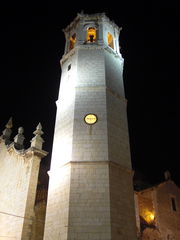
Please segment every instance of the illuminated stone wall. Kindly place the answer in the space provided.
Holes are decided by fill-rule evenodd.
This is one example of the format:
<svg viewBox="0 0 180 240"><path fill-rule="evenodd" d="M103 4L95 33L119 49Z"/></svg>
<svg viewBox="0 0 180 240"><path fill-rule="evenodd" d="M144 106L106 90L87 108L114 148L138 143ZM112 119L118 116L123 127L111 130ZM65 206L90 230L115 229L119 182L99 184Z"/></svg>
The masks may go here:
<svg viewBox="0 0 180 240"><path fill-rule="evenodd" d="M16 150L13 143L7 147L4 141L1 137L0 139L0 203L0 239L4 240L11 239L18 239L29 240L31 236L32 232L32 226L34 219L34 204L36 192L37 182L38 177L39 165L41 157L31 148L27 150Z"/></svg>
<svg viewBox="0 0 180 240"><path fill-rule="evenodd" d="M33 223L32 230L32 240L42 240L44 235L45 216L46 210L46 202L42 200L42 201L39 202L34 206L35 216Z"/></svg>
<svg viewBox="0 0 180 240"><path fill-rule="evenodd" d="M71 163L71 186L69 208L69 224L68 239L97 239L102 240L107 239L107 240L111 239L110 213L110 206L109 183L109 167L107 162L101 162L93 162L85 163L81 162L77 163Z"/></svg>
<svg viewBox="0 0 180 240"><path fill-rule="evenodd" d="M69 202L70 186L70 182L71 166L67 164L56 169L52 169L49 174L50 176L51 181L49 183L48 198L48 202L46 212L46 219L45 224L44 239L46 240L55 239L59 240L63 240L67 239L68 234L69 218Z"/></svg>
<svg viewBox="0 0 180 240"><path fill-rule="evenodd" d="M131 176L132 178L132 172L129 170L115 163L110 162L110 167L109 177L110 187L110 200L111 228L111 235L112 233L111 239L114 240L123 240L128 239L132 240L136 239L136 234L137 236L135 217L134 201L132 181Z"/></svg>

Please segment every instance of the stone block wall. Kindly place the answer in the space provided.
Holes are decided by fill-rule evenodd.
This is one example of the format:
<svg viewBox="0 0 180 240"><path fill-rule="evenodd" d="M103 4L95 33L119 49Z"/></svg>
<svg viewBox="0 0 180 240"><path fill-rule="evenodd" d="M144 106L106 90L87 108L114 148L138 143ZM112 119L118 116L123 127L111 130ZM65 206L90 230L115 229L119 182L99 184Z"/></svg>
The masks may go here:
<svg viewBox="0 0 180 240"><path fill-rule="evenodd" d="M131 172L121 168L121 167L116 164L110 163L108 161L78 162L73 161L61 167L58 171L58 176L55 177L55 173L50 172L52 179L50 182L48 204L46 219L45 236L45 240L57 239L66 240L112 240L132 240L136 234L134 202L132 191L132 179ZM130 218L133 221L129 221Z"/></svg>
<svg viewBox="0 0 180 240"><path fill-rule="evenodd" d="M71 162L71 181L70 188L69 211L69 221L68 236L68 240L78 239L79 240L86 240L90 239L99 240L111 240L110 212L109 189L109 167L107 162Z"/></svg>
<svg viewBox="0 0 180 240"><path fill-rule="evenodd" d="M4 140L0 138L0 204L0 240L12 239L16 239L30 240L32 233L32 226L34 219L34 206L38 176L40 157L34 155L34 151L30 149L26 151L22 150L15 150L13 143L6 147Z"/></svg>
<svg viewBox="0 0 180 240"><path fill-rule="evenodd" d="M44 232L45 219L46 209L46 203L45 201L41 201L37 203L34 208L35 214L35 219L33 223L33 228L32 232L33 232L32 236L32 240L43 240Z"/></svg>
<svg viewBox="0 0 180 240"><path fill-rule="evenodd" d="M70 183L70 179L71 169L70 165L67 164L56 169L53 169L49 172L50 178L48 193L48 200L47 198L48 203L46 211L45 229L44 236L44 240L54 240L56 239L67 240L68 229L69 209L69 201Z"/></svg>
<svg viewBox="0 0 180 240"><path fill-rule="evenodd" d="M132 183L132 172L128 169L126 169L119 165L115 163L110 163L109 168L109 179L110 199L110 203L111 225L111 239L116 240L130 240L135 239L136 233L137 235L136 229L135 210L134 203L134 199Z"/></svg>
<svg viewBox="0 0 180 240"><path fill-rule="evenodd" d="M180 190L172 181L168 181L156 188L156 198L158 209L158 216L159 228L162 235L162 239L164 240L169 238L170 239L180 239L180 204L179 206L180 200ZM173 210L171 197L175 199L176 209L176 210L177 211Z"/></svg>

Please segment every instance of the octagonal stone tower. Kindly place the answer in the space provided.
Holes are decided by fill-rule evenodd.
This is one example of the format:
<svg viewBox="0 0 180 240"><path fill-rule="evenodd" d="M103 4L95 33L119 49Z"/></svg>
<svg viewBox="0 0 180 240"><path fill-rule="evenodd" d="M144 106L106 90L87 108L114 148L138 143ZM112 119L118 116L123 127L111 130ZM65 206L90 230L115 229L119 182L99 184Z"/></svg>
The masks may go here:
<svg viewBox="0 0 180 240"><path fill-rule="evenodd" d="M118 26L113 22L103 13L99 14L78 14L74 20L64 31L66 39L66 43L65 52L61 60L61 65L62 71L59 98L57 102L57 112L53 147L51 167L49 172L50 178L44 240L120 240L136 240L136 235L132 175L129 145L127 120L126 113L126 101L124 93L123 80L123 59L119 50L119 36L120 30Z"/></svg>

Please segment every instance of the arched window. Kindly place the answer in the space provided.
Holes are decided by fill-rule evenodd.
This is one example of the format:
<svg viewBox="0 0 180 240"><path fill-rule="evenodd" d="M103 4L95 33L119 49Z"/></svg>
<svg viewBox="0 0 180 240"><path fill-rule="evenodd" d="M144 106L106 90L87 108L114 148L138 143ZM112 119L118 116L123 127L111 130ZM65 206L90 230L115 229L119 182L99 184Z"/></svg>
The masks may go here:
<svg viewBox="0 0 180 240"><path fill-rule="evenodd" d="M91 42L92 43L96 41L96 28L92 27L89 27L87 30L87 42Z"/></svg>
<svg viewBox="0 0 180 240"><path fill-rule="evenodd" d="M108 42L108 46L112 48L113 50L114 48L114 40L112 35L108 32L107 38Z"/></svg>
<svg viewBox="0 0 180 240"><path fill-rule="evenodd" d="M75 45L76 41L76 34L75 33L70 37L70 41L69 50L73 49Z"/></svg>

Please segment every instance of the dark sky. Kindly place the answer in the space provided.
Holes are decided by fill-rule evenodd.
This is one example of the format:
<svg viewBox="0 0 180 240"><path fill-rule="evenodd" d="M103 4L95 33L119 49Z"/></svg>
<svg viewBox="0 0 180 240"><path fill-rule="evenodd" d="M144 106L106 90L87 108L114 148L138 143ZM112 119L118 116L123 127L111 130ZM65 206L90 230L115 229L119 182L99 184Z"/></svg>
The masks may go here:
<svg viewBox="0 0 180 240"><path fill-rule="evenodd" d="M68 2L64 5L46 5L20 6L8 6L1 9L1 42L0 46L1 88L1 97L0 132L8 120L12 115L14 124L12 138L17 134L17 128L23 125L25 133L25 144L27 148L37 124L42 123L44 134L44 149L50 152L49 156L42 161L47 165L50 161L56 109L55 102L57 98L60 81L60 68L59 61L64 52L65 41L62 29L66 27L76 16L83 9L85 13L105 12L107 16L122 28L120 39L121 52L125 61L124 72L124 80L126 95L128 102L128 115L130 138L132 161L134 169L142 172L149 181L154 183L163 180L163 172L168 169L171 173L174 181L180 185L179 162L180 158L179 137L179 82L179 42L178 7L169 5L162 5L141 6L121 3L118 7L113 1L99 7L93 2L89 1L81 4Z"/></svg>

